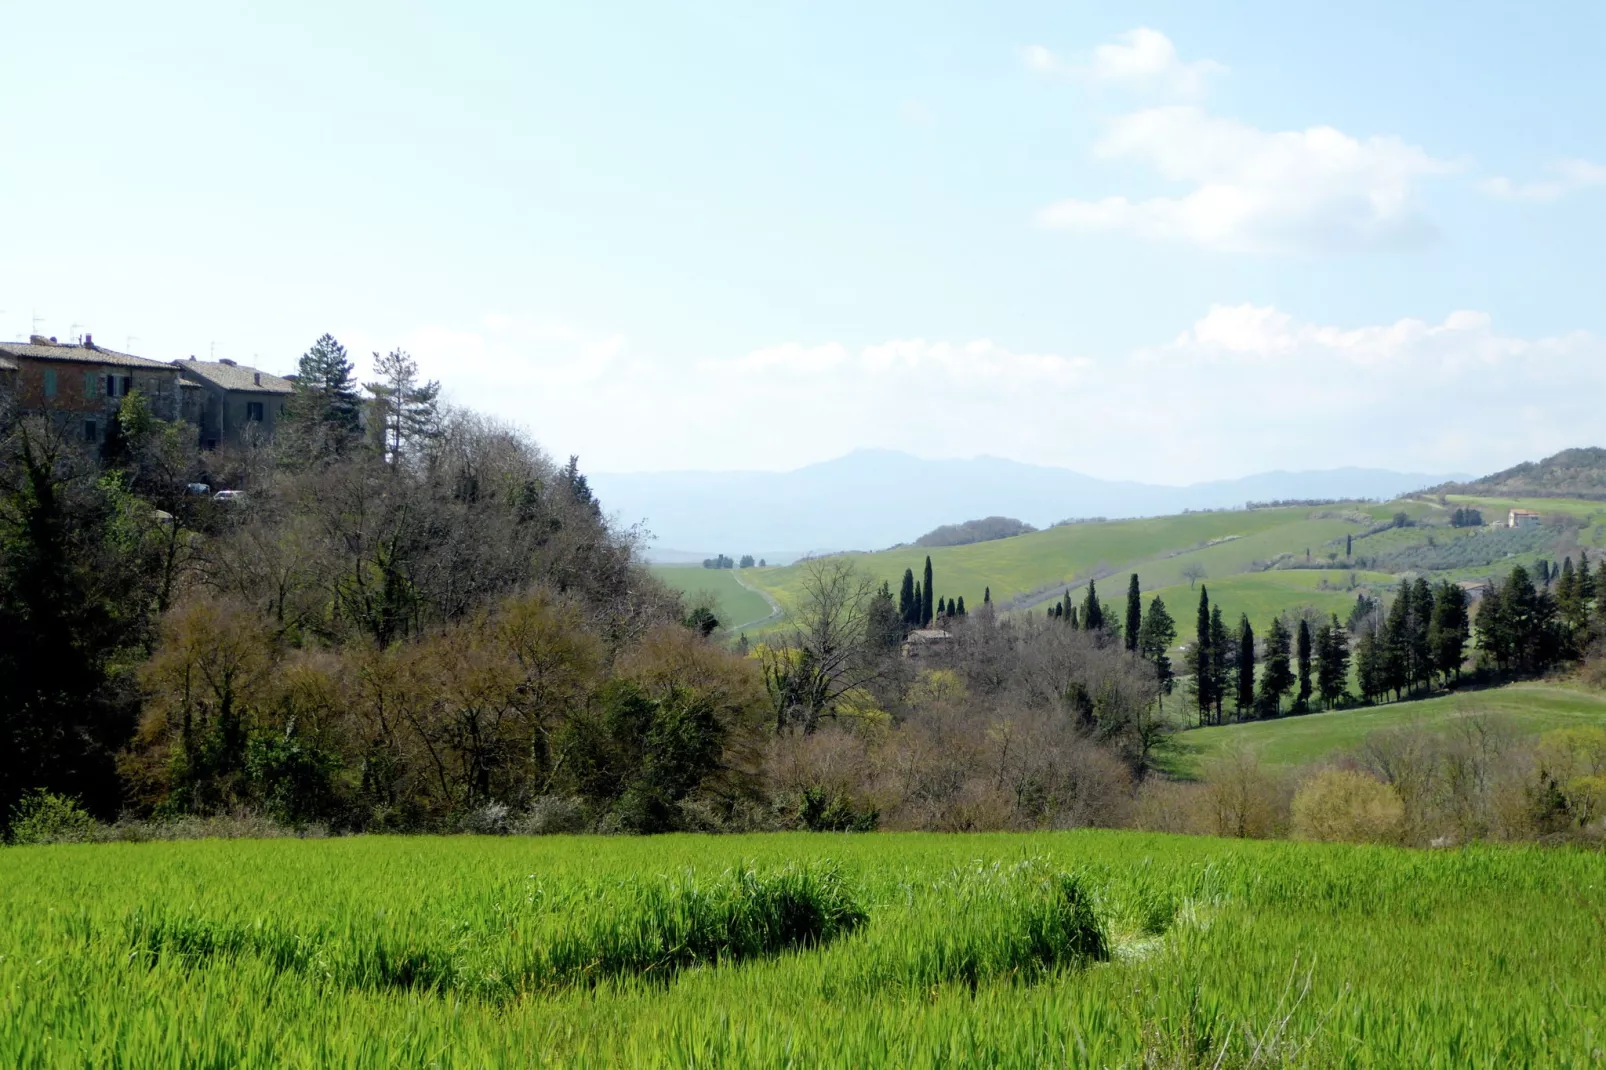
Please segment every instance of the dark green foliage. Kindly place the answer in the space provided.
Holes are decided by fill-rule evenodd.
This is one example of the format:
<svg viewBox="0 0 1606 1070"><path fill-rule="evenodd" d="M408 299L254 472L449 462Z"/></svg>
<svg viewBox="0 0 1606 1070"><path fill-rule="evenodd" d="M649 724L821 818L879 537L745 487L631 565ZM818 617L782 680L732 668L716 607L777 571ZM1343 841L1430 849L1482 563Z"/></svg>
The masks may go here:
<svg viewBox="0 0 1606 1070"><path fill-rule="evenodd" d="M1295 676L1291 661L1291 638L1288 628L1280 616L1271 622L1265 642L1264 667L1259 683L1258 703L1262 716L1275 716L1280 712L1282 698L1295 684Z"/></svg>
<svg viewBox="0 0 1606 1070"><path fill-rule="evenodd" d="M1356 643L1354 656L1358 686L1363 701L1370 703L1385 695L1388 688L1384 666L1384 654L1377 632L1368 630L1361 633Z"/></svg>
<svg viewBox="0 0 1606 1070"><path fill-rule="evenodd" d="M1318 628L1315 640L1317 662L1316 679L1316 691L1323 705L1330 709L1337 705L1347 695L1350 658L1348 635L1339 622L1335 613L1329 623L1325 623Z"/></svg>
<svg viewBox="0 0 1606 1070"><path fill-rule="evenodd" d="M686 617L684 624L704 637L708 637L720 627L720 622L714 613L707 607L699 606Z"/></svg>
<svg viewBox="0 0 1606 1070"><path fill-rule="evenodd" d="M917 627L919 623L917 608L919 604L916 595L916 585L912 569L906 569L901 584L898 602L899 615L904 622L911 627Z"/></svg>
<svg viewBox="0 0 1606 1070"><path fill-rule="evenodd" d="M1353 557L1353 534L1346 534L1345 539L1345 555L1346 559Z"/></svg>
<svg viewBox="0 0 1606 1070"><path fill-rule="evenodd" d="M1296 700L1296 708L1301 712L1306 712L1309 707L1309 701L1313 691L1312 657L1313 653L1312 637L1307 621L1301 617L1296 634L1296 651L1298 686Z"/></svg>
<svg viewBox="0 0 1606 1070"><path fill-rule="evenodd" d="M1105 625L1105 619L1103 607L1098 599L1095 582L1091 579L1088 584L1087 592L1082 606L1080 627L1085 630L1092 632L1102 631Z"/></svg>
<svg viewBox="0 0 1606 1070"><path fill-rule="evenodd" d="M1230 673L1236 662L1236 655L1225 625L1220 606L1211 607L1209 633L1209 671L1216 723L1222 723Z"/></svg>
<svg viewBox="0 0 1606 1070"><path fill-rule="evenodd" d="M735 560L722 553L713 558L704 559L701 566L706 569L733 569L735 566ZM583 476L578 477L583 480ZM587 488L587 494L590 490Z"/></svg>
<svg viewBox="0 0 1606 1070"><path fill-rule="evenodd" d="M879 811L871 806L858 807L846 793L827 794L825 788L811 787L803 791L799 800L796 823L802 828L814 832L872 832L879 824Z"/></svg>
<svg viewBox="0 0 1606 1070"><path fill-rule="evenodd" d="M1188 655L1188 668L1193 678L1195 701L1201 725L1208 723L1215 708L1214 680L1211 668L1212 658L1211 610L1207 587L1201 587L1196 616L1195 639Z"/></svg>
<svg viewBox="0 0 1606 1070"><path fill-rule="evenodd" d="M1173 684L1173 670L1168 654L1169 649L1176 636L1175 624L1162 599L1157 596L1151 601L1148 613L1144 615L1137 630L1137 652L1154 667L1157 681L1163 694L1170 694Z"/></svg>
<svg viewBox="0 0 1606 1070"><path fill-rule="evenodd" d="M578 794L609 805L623 831L646 833L668 831L678 826L677 804L718 768L723 731L708 702L676 691L663 698L652 698L634 684L616 680L605 687L593 711L568 722L558 748L566 759L565 775Z"/></svg>
<svg viewBox="0 0 1606 1070"><path fill-rule="evenodd" d="M1254 631L1245 613L1241 616L1236 647L1236 656L1234 664L1236 673L1235 706L1240 718L1251 712L1255 706L1256 651Z"/></svg>
<svg viewBox="0 0 1606 1070"><path fill-rule="evenodd" d="M943 525L917 539L914 545L922 547L938 547L957 546L1012 537L1037 531L1033 526L1011 518L994 516L952 525Z"/></svg>
<svg viewBox="0 0 1606 1070"><path fill-rule="evenodd" d="M334 776L340 765L339 756L291 732L270 736L260 735L250 739L246 747L244 771L255 801L274 819L290 825L298 825L331 817L336 807Z"/></svg>
<svg viewBox="0 0 1606 1070"><path fill-rule="evenodd" d="M1124 637L1127 650L1136 653L1139 648L1139 634L1142 624L1142 604L1140 582L1138 574L1132 573L1129 580L1125 618Z"/></svg>
<svg viewBox="0 0 1606 1070"><path fill-rule="evenodd" d="M1451 525L1458 528L1479 527L1483 526L1483 519L1479 510L1471 507L1457 507L1451 515Z"/></svg>
<svg viewBox="0 0 1606 1070"><path fill-rule="evenodd" d="M1561 638L1554 597L1547 589L1536 589L1526 570L1521 565L1514 567L1501 587L1485 589L1476 624L1480 655L1499 671L1530 673L1543 671L1555 663L1561 654Z"/></svg>
<svg viewBox="0 0 1606 1070"><path fill-rule="evenodd" d="M890 585L884 581L879 589L872 597L866 610L866 635L872 647L884 650L896 649L906 635L905 620L894 603Z"/></svg>
<svg viewBox="0 0 1606 1070"><path fill-rule="evenodd" d="M933 619L934 591L933 571L931 559L929 555L925 558L921 627L929 626Z"/></svg>
<svg viewBox="0 0 1606 1070"><path fill-rule="evenodd" d="M441 419L439 409L440 381L420 381L416 362L405 351L393 350L386 355L374 354L376 380L364 385L372 397L370 431L376 436L381 454L389 464L398 464L429 446L441 436Z"/></svg>
<svg viewBox="0 0 1606 1070"><path fill-rule="evenodd" d="M1467 592L1454 582L1444 581L1435 592L1429 643L1434 670L1443 678L1459 677L1465 657L1465 648L1470 635L1469 602Z"/></svg>
<svg viewBox="0 0 1606 1070"><path fill-rule="evenodd" d="M967 615L967 612L964 598L962 595L957 597L956 615L962 617Z"/></svg>
<svg viewBox="0 0 1606 1070"><path fill-rule="evenodd" d="M984 605L991 605L990 586L984 587ZM1606 563L1603 563L1603 567L1606 567Z"/></svg>
<svg viewBox="0 0 1606 1070"><path fill-rule="evenodd" d="M741 557L738 567L745 569L754 567L755 561L752 555L748 554Z"/></svg>
<svg viewBox="0 0 1606 1070"><path fill-rule="evenodd" d="M357 445L361 437L361 400L358 394L353 365L342 346L330 335L324 334L300 359L293 393L288 401L279 445L288 462L296 466L321 463L344 456Z"/></svg>

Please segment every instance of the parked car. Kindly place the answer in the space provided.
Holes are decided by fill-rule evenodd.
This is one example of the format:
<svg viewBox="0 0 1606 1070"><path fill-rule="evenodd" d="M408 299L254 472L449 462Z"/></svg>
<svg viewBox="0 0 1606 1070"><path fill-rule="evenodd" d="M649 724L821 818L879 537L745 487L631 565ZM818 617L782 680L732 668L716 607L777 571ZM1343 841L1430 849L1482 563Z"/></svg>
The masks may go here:
<svg viewBox="0 0 1606 1070"><path fill-rule="evenodd" d="M235 504L244 504L249 500L246 492L238 490L220 490L213 495L213 501Z"/></svg>
<svg viewBox="0 0 1606 1070"><path fill-rule="evenodd" d="M211 494L211 487L207 484L199 482L192 482L187 485L186 490L186 494L193 496L205 496Z"/></svg>

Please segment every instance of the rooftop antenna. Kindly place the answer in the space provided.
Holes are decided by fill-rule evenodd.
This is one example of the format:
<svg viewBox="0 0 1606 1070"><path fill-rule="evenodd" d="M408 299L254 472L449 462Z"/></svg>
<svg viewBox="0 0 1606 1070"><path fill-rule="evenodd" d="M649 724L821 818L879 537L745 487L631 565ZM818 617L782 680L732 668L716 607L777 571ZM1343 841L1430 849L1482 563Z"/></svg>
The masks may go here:
<svg viewBox="0 0 1606 1070"><path fill-rule="evenodd" d="M44 318L39 314L35 308L32 314L32 333L36 335L40 333L40 326Z"/></svg>
<svg viewBox="0 0 1606 1070"><path fill-rule="evenodd" d="M70 324L69 333L78 344L82 342L81 324L75 322Z"/></svg>

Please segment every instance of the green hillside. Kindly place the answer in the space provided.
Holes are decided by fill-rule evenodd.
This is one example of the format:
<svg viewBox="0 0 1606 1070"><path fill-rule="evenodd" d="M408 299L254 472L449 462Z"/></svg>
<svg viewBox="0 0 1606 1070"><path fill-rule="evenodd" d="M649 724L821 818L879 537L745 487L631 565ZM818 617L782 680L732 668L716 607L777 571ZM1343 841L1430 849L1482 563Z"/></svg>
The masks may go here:
<svg viewBox="0 0 1606 1070"><path fill-rule="evenodd" d="M714 602L713 609L725 630L737 630L744 626L763 621L771 615L771 606L761 595L741 585L734 570L704 568L698 565L651 565L651 572L666 584L696 600L706 595ZM753 571L744 569L744 575Z"/></svg>
<svg viewBox="0 0 1606 1070"><path fill-rule="evenodd" d="M1371 731L1413 725L1446 731L1459 719L1478 714L1494 715L1520 733L1531 734L1580 724L1606 725L1606 695L1566 686L1524 683L1489 689L1445 695L1423 700L1189 730L1176 737L1181 751L1173 763L1174 771L1187 774L1197 769L1199 761L1237 745L1254 749L1264 763L1276 766L1291 766L1324 760L1357 746Z"/></svg>
<svg viewBox="0 0 1606 1070"><path fill-rule="evenodd" d="M1185 514L1158 518L1078 523L1001 540L928 550L914 546L845 555L875 580L897 586L906 568L920 575L929 552L940 598L963 597L970 608L979 605L987 587L1002 612L1036 607L1097 575L1102 596L1113 603L1123 597L1128 573L1138 571L1147 598L1158 592L1181 622L1198 595L1185 570L1197 570L1229 618L1247 612L1257 626L1279 612L1305 605L1344 616L1360 590L1377 595L1393 588L1404 574L1476 583L1505 573L1514 564L1534 565L1540 558L1558 562L1563 555L1606 547L1606 507L1601 502L1565 499L1502 499L1456 496L1440 501L1419 497L1395 502L1283 507ZM805 564L746 571L747 580L768 590L785 608L798 603ZM1547 519L1538 529L1514 530L1491 526L1514 507L1532 508ZM1450 512L1462 504L1481 508L1486 524L1480 528L1452 528ZM1381 527L1402 511L1411 522L1405 527ZM1345 559L1346 537L1352 539L1352 557Z"/></svg>

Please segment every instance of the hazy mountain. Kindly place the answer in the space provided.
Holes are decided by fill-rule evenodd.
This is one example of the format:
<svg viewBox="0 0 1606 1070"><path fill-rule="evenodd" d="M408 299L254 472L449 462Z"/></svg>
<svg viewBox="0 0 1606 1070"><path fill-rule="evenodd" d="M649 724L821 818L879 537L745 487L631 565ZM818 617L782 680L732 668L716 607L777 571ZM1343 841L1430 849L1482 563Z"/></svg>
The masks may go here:
<svg viewBox="0 0 1606 1070"><path fill-rule="evenodd" d="M1182 487L1098 479L1069 470L985 457L963 460L926 460L895 451L861 450L837 459L786 472L701 471L595 474L589 480L606 510L627 524L642 521L653 534L655 557L697 560L717 552L781 558L812 550L878 549L913 540L938 525L994 515L1017 517L1040 528L1069 517L1129 517L1173 514L1188 509L1238 507L1249 501L1297 498L1385 498L1462 477L1356 468L1300 472L1277 471Z"/></svg>

